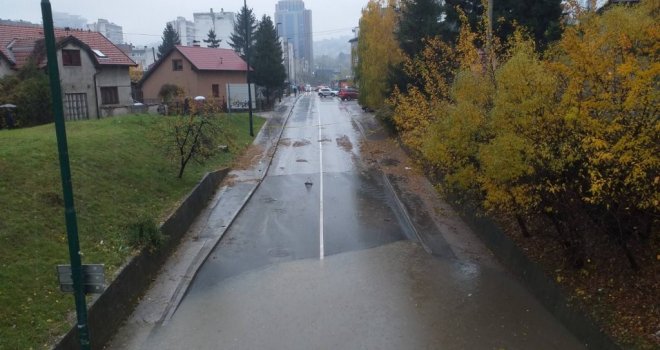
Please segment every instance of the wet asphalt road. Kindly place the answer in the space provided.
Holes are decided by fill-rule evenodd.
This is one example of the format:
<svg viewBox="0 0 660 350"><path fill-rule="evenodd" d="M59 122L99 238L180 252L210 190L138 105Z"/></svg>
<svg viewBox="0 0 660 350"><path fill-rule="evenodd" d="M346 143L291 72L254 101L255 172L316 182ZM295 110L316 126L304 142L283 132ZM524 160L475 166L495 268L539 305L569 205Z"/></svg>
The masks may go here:
<svg viewBox="0 0 660 350"><path fill-rule="evenodd" d="M523 287L501 268L461 261L451 254L431 256L424 251L401 216L380 174L361 165L359 143L361 136L345 105L354 103L307 95L298 101L286 126L267 176L202 267L173 317L152 330L143 348L150 349L581 349L580 343L551 316Z"/></svg>

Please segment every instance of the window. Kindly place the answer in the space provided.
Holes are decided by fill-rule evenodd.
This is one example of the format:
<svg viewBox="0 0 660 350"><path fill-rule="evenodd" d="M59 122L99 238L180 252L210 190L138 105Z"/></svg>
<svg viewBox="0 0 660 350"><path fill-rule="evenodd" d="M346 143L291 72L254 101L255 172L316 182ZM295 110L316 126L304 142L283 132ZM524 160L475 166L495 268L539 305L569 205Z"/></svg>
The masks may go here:
<svg viewBox="0 0 660 350"><path fill-rule="evenodd" d="M80 50L71 50L63 49L62 52L62 61L64 66L81 66L81 61Z"/></svg>
<svg viewBox="0 0 660 350"><path fill-rule="evenodd" d="M217 84L212 84L212 94L214 98L218 98L219 96L219 85Z"/></svg>
<svg viewBox="0 0 660 350"><path fill-rule="evenodd" d="M175 71L182 71L183 69L183 63L181 59L174 59L173 61L172 59L172 64L174 72Z"/></svg>
<svg viewBox="0 0 660 350"><path fill-rule="evenodd" d="M117 104L119 103L118 92L118 91L117 87L101 87L101 95L102 105L106 105Z"/></svg>
<svg viewBox="0 0 660 350"><path fill-rule="evenodd" d="M107 56L101 51L97 49L92 49L92 50L95 54L97 56L101 58L107 58Z"/></svg>

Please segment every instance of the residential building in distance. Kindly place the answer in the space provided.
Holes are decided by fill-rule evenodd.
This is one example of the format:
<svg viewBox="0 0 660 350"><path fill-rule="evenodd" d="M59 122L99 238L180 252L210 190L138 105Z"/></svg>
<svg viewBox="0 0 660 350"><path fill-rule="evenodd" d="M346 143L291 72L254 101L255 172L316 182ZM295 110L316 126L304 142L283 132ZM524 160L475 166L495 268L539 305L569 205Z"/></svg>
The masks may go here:
<svg viewBox="0 0 660 350"><path fill-rule="evenodd" d="M214 12L212 7L209 12L193 13L195 32L195 39L201 47L208 47L208 43L203 42L208 38L208 34L211 29L215 30L216 38L217 39L221 40L219 48L230 48L228 42L233 30L235 15L233 12L226 12L222 8L220 12Z"/></svg>
<svg viewBox="0 0 660 350"><path fill-rule="evenodd" d="M101 33L84 30L56 29L57 53L64 105L65 118L69 120L92 119L128 112L133 103L131 95L131 85L129 73L129 67L136 65L129 57ZM0 25L0 77L10 74L15 74L32 58L39 67L45 69L46 61L44 32L42 26L8 25Z"/></svg>
<svg viewBox="0 0 660 350"><path fill-rule="evenodd" d="M176 20L167 22L172 25L179 35L181 41L181 45L186 46L193 46L195 38L195 23L187 20L183 17L179 16Z"/></svg>
<svg viewBox="0 0 660 350"><path fill-rule="evenodd" d="M71 29L87 29L87 19L81 16L62 12L53 12L53 22L55 27L63 28L67 27Z"/></svg>
<svg viewBox="0 0 660 350"><path fill-rule="evenodd" d="M112 23L105 19L100 19L95 23L87 25L87 29L92 31L99 32L107 38L113 43L117 45L119 44L123 44L123 30L122 26Z"/></svg>
<svg viewBox="0 0 660 350"><path fill-rule="evenodd" d="M138 47L131 44L116 45L133 60L143 71L147 71L156 61L156 48L146 46Z"/></svg>
<svg viewBox="0 0 660 350"><path fill-rule="evenodd" d="M293 43L285 38L280 37L280 42L282 47L283 57L283 64L285 68L287 80L288 84L294 84L296 81L294 52Z"/></svg>
<svg viewBox="0 0 660 350"><path fill-rule="evenodd" d="M278 24L279 35L284 38L292 42L294 50L294 57L297 62L296 66L298 71L304 74L309 74L313 65L313 44L312 21L312 11L305 8L305 3L301 0L280 0L276 5L274 22Z"/></svg>
<svg viewBox="0 0 660 350"><path fill-rule="evenodd" d="M187 97L203 96L221 101L227 102L227 84L245 84L247 77L247 64L231 49L197 47L177 45L157 61L152 68L142 78L140 85L145 103L151 103L160 102L159 91L164 84L174 84L181 87Z"/></svg>

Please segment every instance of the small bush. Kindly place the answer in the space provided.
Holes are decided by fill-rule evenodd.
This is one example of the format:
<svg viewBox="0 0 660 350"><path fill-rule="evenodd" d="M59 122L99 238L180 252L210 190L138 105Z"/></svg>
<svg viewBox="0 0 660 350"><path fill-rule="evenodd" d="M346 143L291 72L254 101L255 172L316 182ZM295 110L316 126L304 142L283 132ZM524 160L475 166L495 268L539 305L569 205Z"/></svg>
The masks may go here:
<svg viewBox="0 0 660 350"><path fill-rule="evenodd" d="M375 118L381 122L386 128L389 132L394 133L396 130L396 126L394 120L394 112L391 106L386 105L381 108L377 110L375 114Z"/></svg>
<svg viewBox="0 0 660 350"><path fill-rule="evenodd" d="M158 250L162 245L164 241L164 237L154 219L150 218L141 218L134 222L129 224L127 228L128 240L133 248L138 249L146 248L150 251Z"/></svg>
<svg viewBox="0 0 660 350"><path fill-rule="evenodd" d="M174 99L182 97L184 94L183 88L175 84L164 84L159 91L159 96L165 103L169 103Z"/></svg>

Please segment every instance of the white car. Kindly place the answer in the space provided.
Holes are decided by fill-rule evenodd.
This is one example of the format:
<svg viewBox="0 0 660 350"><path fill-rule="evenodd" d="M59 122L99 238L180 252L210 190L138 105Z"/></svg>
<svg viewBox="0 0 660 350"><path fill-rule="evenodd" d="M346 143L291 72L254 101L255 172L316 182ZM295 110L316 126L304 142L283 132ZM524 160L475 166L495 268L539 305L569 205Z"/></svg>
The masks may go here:
<svg viewBox="0 0 660 350"><path fill-rule="evenodd" d="M335 97L337 94L338 93L334 91L329 88L320 88L318 92L319 97L323 98L326 97Z"/></svg>

